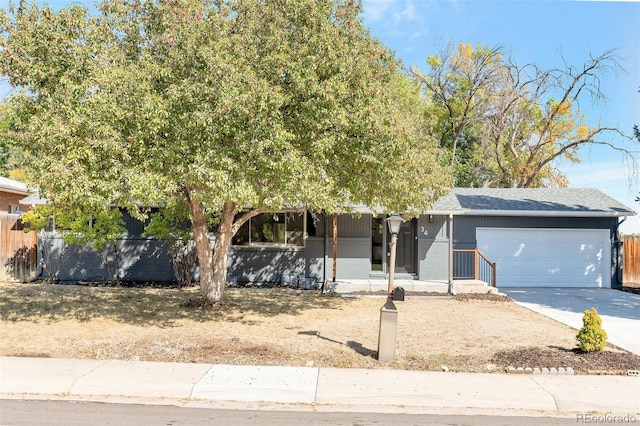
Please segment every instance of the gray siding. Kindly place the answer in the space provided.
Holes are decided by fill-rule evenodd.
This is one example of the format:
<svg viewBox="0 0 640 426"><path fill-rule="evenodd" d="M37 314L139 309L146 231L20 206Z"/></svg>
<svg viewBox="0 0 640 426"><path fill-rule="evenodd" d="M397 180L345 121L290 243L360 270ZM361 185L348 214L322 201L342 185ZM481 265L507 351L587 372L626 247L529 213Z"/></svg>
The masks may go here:
<svg viewBox="0 0 640 426"><path fill-rule="evenodd" d="M47 259L47 263L59 282L94 281L108 280L108 274L103 265L103 254L108 260L112 273L117 275L121 280L142 281L173 281L175 277L166 245L162 242L152 239L122 239L118 246L118 264L116 269L116 254L111 246L98 251L89 246L84 247L67 245L61 238L49 236L40 237L38 243L38 257ZM41 269L40 276L47 275Z"/></svg>
<svg viewBox="0 0 640 426"><path fill-rule="evenodd" d="M448 281L448 277L449 247L448 240L431 240L426 239L418 241L419 268L418 271L418 279L423 280Z"/></svg>
<svg viewBox="0 0 640 426"><path fill-rule="evenodd" d="M323 279L325 272L325 262L324 238L317 237L315 238L309 237L306 242L305 249L306 265L305 272L305 276L312 277L316 277L321 280Z"/></svg>
<svg viewBox="0 0 640 426"><path fill-rule="evenodd" d="M348 214L338 215L337 225L338 233L338 238L370 238L372 222L372 214L363 214L359 216ZM328 234L331 239L333 235L333 220L331 215L327 215L328 225Z"/></svg>
<svg viewBox="0 0 640 426"><path fill-rule="evenodd" d="M336 279L364 279L369 278L371 271L371 262L370 258L371 248L371 242L370 238L338 238L338 249L336 275ZM326 267L327 275L327 279L332 279L333 259L333 251L332 240L328 240L327 251L328 254Z"/></svg>
<svg viewBox="0 0 640 426"><path fill-rule="evenodd" d="M142 238L138 239L127 239L121 242L120 247L120 275L124 280L141 281L174 281L175 277L167 246L164 242L149 238Z"/></svg>
<svg viewBox="0 0 640 426"><path fill-rule="evenodd" d="M280 283L284 274L296 276L305 274L306 268L306 261L303 251L298 249L275 249L267 248L259 249L232 249L229 255L229 267L228 274L235 275L240 283L252 282L257 283Z"/></svg>
<svg viewBox="0 0 640 426"><path fill-rule="evenodd" d="M418 279L425 280L448 281L449 243L447 232L447 216L435 216L423 215L418 218L417 228L418 244L418 262L417 269Z"/></svg>
<svg viewBox="0 0 640 426"><path fill-rule="evenodd" d="M437 215L431 215L434 220L430 222L429 215L421 215L418 219L418 227L417 231L419 239L429 239L433 240L438 239L447 239L447 216Z"/></svg>
<svg viewBox="0 0 640 426"><path fill-rule="evenodd" d="M306 240L305 247L293 249L285 248L281 249L275 248L254 248L234 247L230 250L228 264L228 274L235 276L239 283L281 283L284 275L311 277L321 280L324 273L323 262L324 256L322 247L324 238L311 237Z"/></svg>
<svg viewBox="0 0 640 426"><path fill-rule="evenodd" d="M304 248L292 249L232 247L229 254L228 273L235 276L239 282L281 283L283 275L314 277L321 281L324 275L324 237L308 237ZM108 280L108 274L103 266L102 255L90 246L83 247L69 246L59 237L47 234L38 240L39 259L46 258L58 281L63 282L96 281ZM142 281L174 281L175 277L167 248L164 242L149 238L127 238L119 242L119 262L118 275L121 280ZM115 256L112 249L103 250L112 265L112 272L115 273ZM47 275L41 268L38 276ZM331 250L330 242L327 250ZM200 274L196 270L195 277ZM349 251L347 247L343 249Z"/></svg>

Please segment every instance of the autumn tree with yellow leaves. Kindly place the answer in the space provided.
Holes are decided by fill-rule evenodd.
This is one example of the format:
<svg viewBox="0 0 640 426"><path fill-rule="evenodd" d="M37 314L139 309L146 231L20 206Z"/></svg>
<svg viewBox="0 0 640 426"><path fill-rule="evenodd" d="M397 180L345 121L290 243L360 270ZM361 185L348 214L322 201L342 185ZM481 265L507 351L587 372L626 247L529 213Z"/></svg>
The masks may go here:
<svg viewBox="0 0 640 426"><path fill-rule="evenodd" d="M450 162L455 171L456 185L464 187L525 187L568 186L568 180L556 167L555 160L563 159L574 162L580 162L579 149L584 146L604 145L630 156L630 152L612 143L608 137L613 133L625 136L618 128L589 124L579 105L605 99L600 87L602 79L608 74L622 71L617 50L613 49L589 58L579 67L566 64L561 68L545 70L533 64L520 66L504 56L499 47L472 46L468 43L460 43L457 47L450 45L437 54L428 57L429 72L423 73L413 68L410 73L422 86L425 97L430 100L429 113L439 117L432 131L440 137L441 146L449 150Z"/></svg>

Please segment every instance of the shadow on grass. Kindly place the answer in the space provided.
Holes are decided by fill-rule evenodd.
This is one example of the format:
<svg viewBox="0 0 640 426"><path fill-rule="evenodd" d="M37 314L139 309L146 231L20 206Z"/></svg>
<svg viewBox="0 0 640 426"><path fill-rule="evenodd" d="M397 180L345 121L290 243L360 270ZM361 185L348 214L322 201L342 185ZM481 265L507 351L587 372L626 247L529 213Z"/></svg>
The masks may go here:
<svg viewBox="0 0 640 426"><path fill-rule="evenodd" d="M372 358L377 359L378 352L367 348L362 345L361 343L353 341L348 341L346 345L357 353L363 356Z"/></svg>
<svg viewBox="0 0 640 426"><path fill-rule="evenodd" d="M300 335L304 335L315 336L323 340L341 345L343 345L343 342L339 341L326 337L320 335L318 331L312 331L314 330L310 331L302 331L297 333Z"/></svg>
<svg viewBox="0 0 640 426"><path fill-rule="evenodd" d="M52 323L67 320L85 322L101 318L129 324L166 327L174 327L181 319L204 323L229 321L250 324L259 322L259 317L271 317L279 315L299 315L308 309L337 309L350 301L343 299L319 295L315 293L302 293L275 291L256 291L240 289L226 289L224 302L212 305L188 307L186 302L199 296L198 288L182 289L135 288L111 287L93 287L70 285L50 285L37 283L37 284L0 285L0 319L15 322L23 321ZM252 319L245 318L249 315L253 315Z"/></svg>
<svg viewBox="0 0 640 426"><path fill-rule="evenodd" d="M304 335L315 336L323 340L341 345L346 345L346 346L362 356L377 359L377 351L372 350L365 347L359 342L352 341L348 341L345 343L327 337L321 336L319 332L314 330L308 331L301 331L297 333L300 335Z"/></svg>

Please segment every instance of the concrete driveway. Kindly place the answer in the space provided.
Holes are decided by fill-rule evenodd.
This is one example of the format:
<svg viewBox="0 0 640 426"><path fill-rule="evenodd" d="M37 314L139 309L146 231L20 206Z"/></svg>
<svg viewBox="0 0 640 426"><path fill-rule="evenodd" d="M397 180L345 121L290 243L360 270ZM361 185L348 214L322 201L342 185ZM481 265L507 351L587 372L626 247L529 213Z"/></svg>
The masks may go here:
<svg viewBox="0 0 640 426"><path fill-rule="evenodd" d="M578 330L583 326L582 319L585 310L595 307L602 319L602 326L608 336L608 342L640 356L640 295L609 289L559 288L528 288L502 287L498 290L515 300L518 304L569 326Z"/></svg>

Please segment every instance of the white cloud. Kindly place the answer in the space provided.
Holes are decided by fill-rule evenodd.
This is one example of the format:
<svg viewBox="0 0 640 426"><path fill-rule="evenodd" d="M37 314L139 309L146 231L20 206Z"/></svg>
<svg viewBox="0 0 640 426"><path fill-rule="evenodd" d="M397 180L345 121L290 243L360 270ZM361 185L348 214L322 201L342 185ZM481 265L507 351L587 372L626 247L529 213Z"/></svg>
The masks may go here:
<svg viewBox="0 0 640 426"><path fill-rule="evenodd" d="M394 0L364 0L363 3L364 14L367 20L376 21L380 20L389 16L388 11L394 7L398 3Z"/></svg>
<svg viewBox="0 0 640 426"><path fill-rule="evenodd" d="M402 10L398 11L394 14L395 22L400 23L406 21L413 21L415 17L415 9L413 3L410 1L404 1L404 7Z"/></svg>
<svg viewBox="0 0 640 426"><path fill-rule="evenodd" d="M372 22L376 21L385 20L386 24L391 16L393 24L397 25L413 21L419 16L416 12L416 5L414 0L406 0L402 1L396 0L363 0L363 3L365 19Z"/></svg>
<svg viewBox="0 0 640 426"><path fill-rule="evenodd" d="M418 39L424 35L425 35L429 32L427 31L419 31L412 33L409 38L410 42L411 41Z"/></svg>

